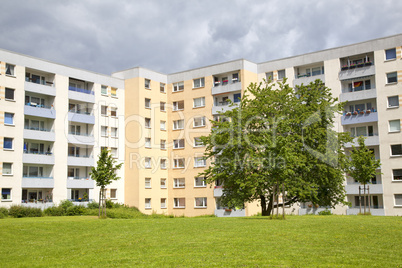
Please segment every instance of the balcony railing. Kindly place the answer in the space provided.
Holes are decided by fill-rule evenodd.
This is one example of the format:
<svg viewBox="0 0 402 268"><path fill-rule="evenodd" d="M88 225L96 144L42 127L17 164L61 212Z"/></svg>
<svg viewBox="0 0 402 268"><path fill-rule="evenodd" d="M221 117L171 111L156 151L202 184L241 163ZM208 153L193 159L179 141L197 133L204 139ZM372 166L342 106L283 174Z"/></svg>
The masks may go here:
<svg viewBox="0 0 402 268"><path fill-rule="evenodd" d="M53 177L47 176L25 176L24 174L23 178L32 179L53 179Z"/></svg>
<svg viewBox="0 0 402 268"><path fill-rule="evenodd" d="M46 132L54 132L54 130L50 129L35 127L30 127L24 126L24 129L29 130L39 131Z"/></svg>
<svg viewBox="0 0 402 268"><path fill-rule="evenodd" d="M78 110L69 110L70 113L78 114L89 115L93 115L93 112L92 111L90 112L80 110L76 111Z"/></svg>
<svg viewBox="0 0 402 268"><path fill-rule="evenodd" d="M53 105L51 106L46 106L41 104L31 103L26 103L25 106L27 106L39 108L49 109L53 109Z"/></svg>
<svg viewBox="0 0 402 268"><path fill-rule="evenodd" d="M42 155L52 155L52 152L36 151L29 151L24 149L23 153L25 154L29 154Z"/></svg>
<svg viewBox="0 0 402 268"><path fill-rule="evenodd" d="M79 180L88 180L92 178L90 177L68 177L68 179Z"/></svg>
<svg viewBox="0 0 402 268"><path fill-rule="evenodd" d="M94 91L80 88L75 87L71 86L69 86L69 90L71 91L83 93L91 95L94 95Z"/></svg>
<svg viewBox="0 0 402 268"><path fill-rule="evenodd" d="M53 87L54 85L54 83L50 81L44 81L40 79L34 79L27 77L25 79L26 82L30 82L31 83L43 85Z"/></svg>
<svg viewBox="0 0 402 268"><path fill-rule="evenodd" d="M92 134L81 133L73 132L69 132L68 134L78 136L91 137L95 136Z"/></svg>
<svg viewBox="0 0 402 268"><path fill-rule="evenodd" d="M84 158L94 158L90 155L80 155L72 154L68 154L68 157Z"/></svg>
<svg viewBox="0 0 402 268"><path fill-rule="evenodd" d="M341 67L341 71L351 70L357 68L361 68L367 66L371 66L373 63L370 61L366 62L363 62L358 64L354 64L352 63L348 65L347 64L342 66Z"/></svg>

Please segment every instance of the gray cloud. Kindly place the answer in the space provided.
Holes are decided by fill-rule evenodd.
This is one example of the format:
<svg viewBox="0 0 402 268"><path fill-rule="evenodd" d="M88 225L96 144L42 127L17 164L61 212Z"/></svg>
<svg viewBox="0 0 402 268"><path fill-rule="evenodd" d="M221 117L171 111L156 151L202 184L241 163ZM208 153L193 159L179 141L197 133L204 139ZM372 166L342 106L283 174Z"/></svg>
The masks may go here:
<svg viewBox="0 0 402 268"><path fill-rule="evenodd" d="M108 74L112 72L136 66L141 66L165 73L170 73L236 59L243 58L258 62L296 55L400 33L402 24L399 14L402 7L402 1L387 0L383 1L367 0L313 1L309 0L299 1L282 0L266 1L259 0L253 1L236 0L232 1L215 0L193 1L139 1L119 0L59 1L41 0L35 1L3 0L0 12L0 48L18 52L76 67Z"/></svg>

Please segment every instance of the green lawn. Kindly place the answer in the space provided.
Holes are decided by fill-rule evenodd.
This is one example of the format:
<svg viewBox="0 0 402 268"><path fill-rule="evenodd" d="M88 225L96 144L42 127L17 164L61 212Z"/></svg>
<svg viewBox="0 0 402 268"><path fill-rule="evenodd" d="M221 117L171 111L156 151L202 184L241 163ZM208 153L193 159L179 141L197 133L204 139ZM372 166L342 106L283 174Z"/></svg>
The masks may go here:
<svg viewBox="0 0 402 268"><path fill-rule="evenodd" d="M402 217L344 216L290 216L285 220L271 220L261 217L239 218L156 218L127 220L123 219L113 219L99 220L95 217L85 216L65 217L22 218L18 219L8 218L0 220L0 232L2 243L0 250L0 259L1 267L33 267L64 266L96 267L123 266L188 267L202 266L231 267L235 266L260 267L312 267L317 266L360 267L402 267Z"/></svg>

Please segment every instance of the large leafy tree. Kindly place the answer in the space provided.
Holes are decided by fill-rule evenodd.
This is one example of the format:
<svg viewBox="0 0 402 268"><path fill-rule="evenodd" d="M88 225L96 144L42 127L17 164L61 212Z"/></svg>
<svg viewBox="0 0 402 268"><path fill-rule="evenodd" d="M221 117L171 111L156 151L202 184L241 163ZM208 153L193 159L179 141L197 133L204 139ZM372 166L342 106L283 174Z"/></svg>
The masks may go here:
<svg viewBox="0 0 402 268"><path fill-rule="evenodd" d="M214 127L209 136L202 138L206 148L205 157L213 160L212 165L202 173L206 178L207 182L211 183L217 180L223 182L224 186L221 201L229 207L236 207L247 202L260 201L262 215L270 215L274 207L290 205L296 202L305 202L309 201L320 205L333 206L339 203L343 203L345 198L343 170L346 162L342 148L344 143L350 140L349 136L343 133L339 134L333 130L334 116L343 109L321 81L318 80L306 86L302 85L294 89L284 82L274 84L270 82L258 84L254 83L250 84L242 98L239 106L220 115L228 120L213 121ZM278 199L278 192L286 192L286 200L279 204Z"/></svg>
<svg viewBox="0 0 402 268"><path fill-rule="evenodd" d="M97 167L92 167L90 174L91 178L95 181L97 186L100 187L99 198L99 210L98 217L106 217L106 207L105 190L106 186L116 180L121 179L117 175L117 171L122 167L122 163L116 165L116 161L107 149L103 149L99 155L99 158L97 162Z"/></svg>
<svg viewBox="0 0 402 268"><path fill-rule="evenodd" d="M366 192L366 184L368 184L372 178L378 174L377 170L379 169L381 165L380 160L376 160L374 155L372 151L368 149L365 143L365 139L363 136L359 136L357 140L358 142L358 149L356 146L352 146L352 150L350 156L349 175L362 185L363 183L363 188L364 208L364 214L366 214L366 200L370 200L370 196L367 197Z"/></svg>

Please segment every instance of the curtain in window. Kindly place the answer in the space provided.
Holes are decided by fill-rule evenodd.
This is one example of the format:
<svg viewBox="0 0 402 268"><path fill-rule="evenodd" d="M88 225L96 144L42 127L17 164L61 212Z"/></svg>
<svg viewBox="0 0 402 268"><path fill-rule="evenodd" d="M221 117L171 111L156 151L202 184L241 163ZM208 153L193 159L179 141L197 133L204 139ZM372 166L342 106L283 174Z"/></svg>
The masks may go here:
<svg viewBox="0 0 402 268"><path fill-rule="evenodd" d="M398 96L394 96L392 97L388 97L389 107L395 107L399 106L399 98Z"/></svg>
<svg viewBox="0 0 402 268"><path fill-rule="evenodd" d="M392 120L394 121L389 121L389 125L390 129L391 132L396 131L400 131L400 120Z"/></svg>
<svg viewBox="0 0 402 268"><path fill-rule="evenodd" d="M5 113L5 118L4 120L5 124L13 124L13 114L7 113Z"/></svg>

